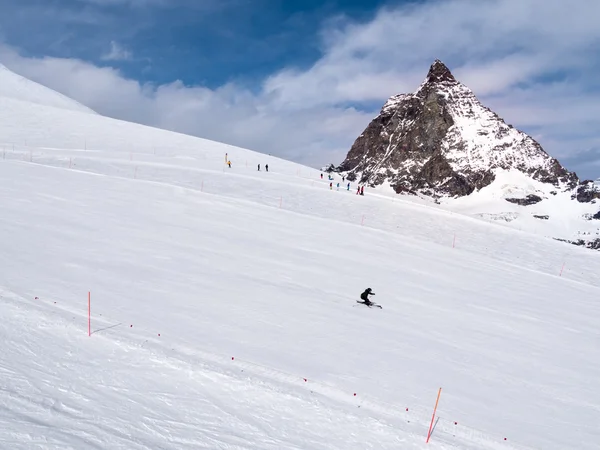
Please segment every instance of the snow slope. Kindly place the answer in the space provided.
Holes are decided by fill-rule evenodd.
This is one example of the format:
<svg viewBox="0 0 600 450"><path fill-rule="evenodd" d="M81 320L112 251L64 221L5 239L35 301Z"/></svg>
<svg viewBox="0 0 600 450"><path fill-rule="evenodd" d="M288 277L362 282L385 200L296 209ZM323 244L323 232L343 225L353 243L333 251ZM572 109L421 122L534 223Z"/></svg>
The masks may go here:
<svg viewBox="0 0 600 450"><path fill-rule="evenodd" d="M80 112L95 113L89 108L61 94L46 87L21 76L11 71L0 63L0 98L10 98L14 100L25 101L36 104Z"/></svg>
<svg viewBox="0 0 600 450"><path fill-rule="evenodd" d="M597 448L600 395L594 384L600 377L598 337L600 253L367 190L364 198L334 186L312 169L242 149L93 115L0 98L0 206L0 337L0 448L223 449L511 449ZM367 309L353 300L370 285L384 310ZM438 387L443 389L431 443L424 444ZM87 336L87 291L92 293L92 337ZM258 163L269 163L269 173L255 170ZM223 164L227 153L233 167Z"/></svg>

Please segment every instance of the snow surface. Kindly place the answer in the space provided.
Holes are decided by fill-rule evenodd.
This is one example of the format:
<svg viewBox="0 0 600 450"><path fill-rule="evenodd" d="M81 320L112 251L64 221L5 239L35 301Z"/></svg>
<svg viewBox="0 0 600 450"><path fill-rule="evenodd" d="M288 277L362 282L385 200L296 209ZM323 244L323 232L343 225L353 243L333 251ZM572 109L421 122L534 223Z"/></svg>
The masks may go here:
<svg viewBox="0 0 600 450"><path fill-rule="evenodd" d="M44 86L23 77L11 71L0 63L0 97L15 99L57 108L66 109L80 112L95 113L89 108L57 92L51 90Z"/></svg>
<svg viewBox="0 0 600 450"><path fill-rule="evenodd" d="M600 253L366 189L364 197L333 187L314 170L247 150L93 115L0 97L0 205L0 337L0 449L201 449L526 449L595 449L600 438L599 345ZM384 310L369 309L355 303L359 293L370 285ZM438 387L443 388L431 443L424 444ZM87 291L92 293L92 337L87 337ZM269 164L270 172L257 171L256 164ZM226 151L233 167L224 165Z"/></svg>

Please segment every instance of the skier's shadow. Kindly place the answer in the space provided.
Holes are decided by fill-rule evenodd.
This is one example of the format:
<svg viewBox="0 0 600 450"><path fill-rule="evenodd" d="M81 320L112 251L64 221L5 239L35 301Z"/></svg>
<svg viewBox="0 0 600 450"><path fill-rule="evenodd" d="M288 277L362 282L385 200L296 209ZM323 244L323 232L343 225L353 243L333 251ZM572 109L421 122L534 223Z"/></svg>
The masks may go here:
<svg viewBox="0 0 600 450"><path fill-rule="evenodd" d="M436 428L439 421L439 417L436 417L436 419L433 427L432 428L430 435L430 437L433 436L434 433Z"/></svg>
<svg viewBox="0 0 600 450"><path fill-rule="evenodd" d="M123 324L121 323L119 323L114 325L92 331L91 334L95 334L99 332L100 332L113 328L117 327Z"/></svg>

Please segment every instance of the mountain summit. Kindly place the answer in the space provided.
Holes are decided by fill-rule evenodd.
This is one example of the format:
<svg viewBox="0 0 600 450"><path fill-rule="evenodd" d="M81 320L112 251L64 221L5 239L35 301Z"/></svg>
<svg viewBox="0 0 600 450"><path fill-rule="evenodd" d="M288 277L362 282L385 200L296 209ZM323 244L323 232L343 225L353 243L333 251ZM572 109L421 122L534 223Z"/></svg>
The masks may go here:
<svg viewBox="0 0 600 450"><path fill-rule="evenodd" d="M497 169L515 169L538 181L551 184L560 189L574 189L579 181L576 175L563 168L557 160L549 156L533 138L505 123L499 116L483 105L469 88L457 81L443 61L436 60L431 66L425 80L414 94L394 95L385 103L379 114L356 140L339 168L349 179L373 186L388 183L398 193L405 192L430 196L464 196L493 183Z"/></svg>

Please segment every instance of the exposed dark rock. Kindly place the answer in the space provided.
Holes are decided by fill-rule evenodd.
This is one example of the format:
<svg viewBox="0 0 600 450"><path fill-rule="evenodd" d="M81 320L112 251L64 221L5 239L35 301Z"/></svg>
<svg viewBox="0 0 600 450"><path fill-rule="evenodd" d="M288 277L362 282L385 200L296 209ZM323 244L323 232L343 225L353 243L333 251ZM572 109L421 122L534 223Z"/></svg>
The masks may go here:
<svg viewBox="0 0 600 450"><path fill-rule="evenodd" d="M542 198L538 196L533 194L529 194L524 198L506 198L505 200L512 203L518 204L524 206L526 206L538 203L543 200L542 199Z"/></svg>
<svg viewBox="0 0 600 450"><path fill-rule="evenodd" d="M549 219L549 215L533 215L533 217L539 219L543 220L547 220Z"/></svg>
<svg viewBox="0 0 600 450"><path fill-rule="evenodd" d="M597 213L592 216L592 219L600 220L600 211L597 212Z"/></svg>
<svg viewBox="0 0 600 450"><path fill-rule="evenodd" d="M600 198L600 189L596 186L592 180L586 180L581 182L577 188L576 193L572 194L572 198L577 199L577 201L584 203L588 203Z"/></svg>
<svg viewBox="0 0 600 450"><path fill-rule="evenodd" d="M600 250L600 238L597 238L593 240L586 241L582 239L573 240L569 240L565 239L556 238L554 239L559 241L564 242L578 246L582 246L591 249L596 250Z"/></svg>

